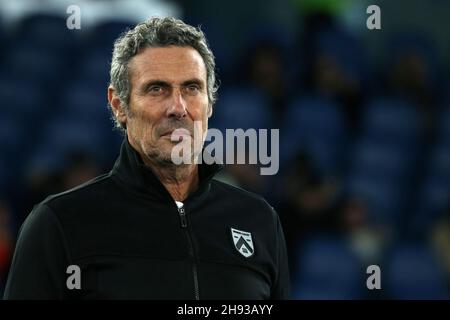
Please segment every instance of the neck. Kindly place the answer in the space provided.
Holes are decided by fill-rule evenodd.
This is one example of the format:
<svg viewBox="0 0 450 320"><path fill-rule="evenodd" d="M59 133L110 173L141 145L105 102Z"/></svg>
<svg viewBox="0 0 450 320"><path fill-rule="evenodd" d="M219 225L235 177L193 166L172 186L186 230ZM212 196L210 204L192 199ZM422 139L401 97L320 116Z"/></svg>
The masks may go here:
<svg viewBox="0 0 450 320"><path fill-rule="evenodd" d="M198 166L196 164L184 165L179 165L171 164L166 166L155 163L150 159L143 157L143 160L146 166L148 166L164 186L175 201L183 201L193 192L197 189L199 182Z"/></svg>

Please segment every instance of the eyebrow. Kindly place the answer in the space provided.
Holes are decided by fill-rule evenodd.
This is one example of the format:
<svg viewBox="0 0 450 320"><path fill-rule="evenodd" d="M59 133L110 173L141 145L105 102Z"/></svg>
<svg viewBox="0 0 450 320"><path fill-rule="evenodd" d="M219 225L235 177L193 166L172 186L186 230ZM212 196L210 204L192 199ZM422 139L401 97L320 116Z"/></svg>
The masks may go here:
<svg viewBox="0 0 450 320"><path fill-rule="evenodd" d="M144 84L140 86L141 90L139 91L144 92L146 92L151 86L155 85L163 87L168 87L171 85L167 82L162 80L151 80L144 83Z"/></svg>
<svg viewBox="0 0 450 320"><path fill-rule="evenodd" d="M169 87L172 85L168 82L163 80L155 79L154 80L150 80L146 82L141 86L141 90L139 91L143 92L147 91L151 86L155 85L163 87ZM197 78L192 78L182 82L181 86L186 86L190 85L195 84L199 85L202 89L204 86L204 81L201 80Z"/></svg>
<svg viewBox="0 0 450 320"><path fill-rule="evenodd" d="M200 86L202 89L204 85L204 81L201 80L196 78L192 78L192 79L187 80L182 83L183 86L187 86L192 84L196 84Z"/></svg>

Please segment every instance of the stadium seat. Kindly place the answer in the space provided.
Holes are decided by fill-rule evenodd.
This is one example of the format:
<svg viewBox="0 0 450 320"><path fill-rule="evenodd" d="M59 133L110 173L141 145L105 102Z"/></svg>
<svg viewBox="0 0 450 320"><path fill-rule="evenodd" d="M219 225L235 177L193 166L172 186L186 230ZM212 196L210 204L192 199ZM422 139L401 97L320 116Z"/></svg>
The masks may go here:
<svg viewBox="0 0 450 320"><path fill-rule="evenodd" d="M2 154L11 156L18 153L23 145L26 145L27 139L24 126L21 122L14 118L6 115L3 115L0 119L0 149Z"/></svg>
<svg viewBox="0 0 450 320"><path fill-rule="evenodd" d="M439 115L438 123L437 126L438 134L437 139L439 143L450 145L450 100L447 104L442 110Z"/></svg>
<svg viewBox="0 0 450 320"><path fill-rule="evenodd" d="M80 62L78 77L84 81L96 82L103 87L104 90L102 92L106 91L109 81L109 71L112 51L112 47L107 50L105 49L96 49L88 52L84 54Z"/></svg>
<svg viewBox="0 0 450 320"><path fill-rule="evenodd" d="M345 239L339 237L325 236L317 236L307 240L301 246L301 250L298 259L298 270L293 270L293 274L298 275L294 281L292 291L294 299L359 299L363 297L362 293L362 289L365 284L364 277L365 271L357 257L353 252Z"/></svg>
<svg viewBox="0 0 450 320"><path fill-rule="evenodd" d="M442 81L442 68L440 65L439 56L436 45L431 38L415 32L407 31L409 32L401 32L393 35L387 40L386 52L390 52L388 61L385 64L388 69L390 69L409 54L414 54L419 56L425 63L426 73L428 77L427 80L432 87L439 88Z"/></svg>
<svg viewBox="0 0 450 320"><path fill-rule="evenodd" d="M407 151L397 147L377 142L373 142L368 139L361 139L356 143L352 152L351 153L352 173L357 174L364 174L376 177L385 176L395 183L395 180L401 179L407 177L412 171L412 165L408 163L409 159L409 154Z"/></svg>
<svg viewBox="0 0 450 320"><path fill-rule="evenodd" d="M62 93L60 101L57 108L58 113L64 114L69 118L79 119L85 121L96 122L99 124L103 124L108 121L109 115L107 95L107 87L101 85L101 84L94 81L79 81L68 85L63 93Z"/></svg>
<svg viewBox="0 0 450 320"><path fill-rule="evenodd" d="M123 21L107 20L99 23L90 31L85 44L89 45L91 47L110 48L112 51L113 44L120 34L126 31L131 27L135 25L135 23L128 21Z"/></svg>
<svg viewBox="0 0 450 320"><path fill-rule="evenodd" d="M241 89L231 88L229 89L225 89L221 94L216 106L214 106L213 116L210 121L210 126L221 130L230 129L235 129L240 128L245 130L253 128L254 129L266 129L271 128L271 115L270 110L264 96L259 91L252 89Z"/></svg>
<svg viewBox="0 0 450 320"><path fill-rule="evenodd" d="M84 151L95 156L100 161L104 160L107 156L109 151L107 146L109 142L106 138L104 131L99 130L97 125L92 122L82 122L75 119L66 118L62 116L60 116L53 119L46 129L42 142L44 145L49 146L49 149L53 150L57 153L63 155L69 154L73 151Z"/></svg>
<svg viewBox="0 0 450 320"><path fill-rule="evenodd" d="M5 195L6 190L11 177L12 172L9 169L5 161L3 159L5 158L0 158L0 197Z"/></svg>
<svg viewBox="0 0 450 320"><path fill-rule="evenodd" d="M413 217L410 218L409 227L413 233L420 236L428 233L434 225L434 224L444 213L450 205L450 144L444 143L437 143L432 150L424 175L424 179L419 188L418 197Z"/></svg>
<svg viewBox="0 0 450 320"><path fill-rule="evenodd" d="M399 98L391 97L386 97L373 100L368 103L363 115L362 126L363 130L359 138L352 147L347 178L347 189L350 194L360 197L368 204L369 222L382 225L391 228L395 231L402 231L406 224L401 221L405 214L410 215L408 211L409 196L414 190L414 179L417 175L417 169L420 158L420 146L422 131L420 115L416 107Z"/></svg>
<svg viewBox="0 0 450 320"><path fill-rule="evenodd" d="M366 55L363 47L358 38L343 30L336 29L334 30L323 30L319 32L316 39L315 48L316 55L321 54L333 57L334 59L343 70L354 79L359 82L365 82L367 76L366 63L365 59Z"/></svg>
<svg viewBox="0 0 450 320"><path fill-rule="evenodd" d="M80 40L80 32L69 30L66 25L66 17L61 15L41 14L36 14L27 17L19 24L18 37L24 42L32 43L37 46L66 55L74 55Z"/></svg>
<svg viewBox="0 0 450 320"><path fill-rule="evenodd" d="M39 85L49 85L59 84L61 80L69 75L65 73L68 63L67 57L49 49L35 46L30 43L20 42L11 47L5 59L6 70L16 75L20 75L22 79L35 81Z"/></svg>
<svg viewBox="0 0 450 320"><path fill-rule="evenodd" d="M430 248L423 244L411 244L399 244L394 247L387 258L385 288L389 298L396 299L450 299L450 292L447 283L447 279L440 264Z"/></svg>
<svg viewBox="0 0 450 320"><path fill-rule="evenodd" d="M33 118L33 117L46 109L46 101L45 92L40 88L39 84L29 80L20 79L13 77L9 77L5 74L0 74L0 98L2 102L2 108L3 116L8 116L8 115L21 120L25 123L37 118Z"/></svg>
<svg viewBox="0 0 450 320"><path fill-rule="evenodd" d="M349 156L350 160L345 186L349 194L357 197L363 199L368 207L369 223L397 226L401 224L401 220L406 204L408 192L410 191L410 182L415 171L415 166L411 159L408 150L397 145L392 145L388 143L379 141L375 142L368 138L362 138L353 145Z"/></svg>
<svg viewBox="0 0 450 320"><path fill-rule="evenodd" d="M375 140L380 140L386 143L399 144L411 147L416 143L421 131L421 117L416 107L401 99L395 98L378 98L368 103L364 113L363 120L364 135Z"/></svg>
<svg viewBox="0 0 450 320"><path fill-rule="evenodd" d="M288 108L285 115L280 132L281 140L280 142L281 148L282 163L286 163L292 160L298 152L306 152L316 164L320 171L327 174L336 172L341 166L343 161L342 157L346 150L347 142L347 130L346 123L337 104L330 100L320 97L313 96L309 97L302 97L295 100Z"/></svg>

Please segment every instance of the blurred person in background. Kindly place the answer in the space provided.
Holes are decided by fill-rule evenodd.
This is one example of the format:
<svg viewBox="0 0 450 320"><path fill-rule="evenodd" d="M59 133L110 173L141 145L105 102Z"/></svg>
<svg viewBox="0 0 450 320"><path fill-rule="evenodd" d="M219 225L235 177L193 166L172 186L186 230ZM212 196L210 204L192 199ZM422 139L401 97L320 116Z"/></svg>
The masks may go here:
<svg viewBox="0 0 450 320"><path fill-rule="evenodd" d="M302 22L299 32L298 49L302 63L299 67L299 86L307 93L326 97L339 103L342 112L345 116L351 133L355 136L361 131L360 123L362 108L366 93L362 82L360 58L363 54L356 45L358 41L352 39L350 32L343 27L340 21L340 15L350 10L351 5L350 1L343 1L323 0L319 1L303 0L293 0L294 7L297 9L299 18Z"/></svg>
<svg viewBox="0 0 450 320"><path fill-rule="evenodd" d="M339 203L338 194L335 183L327 178L319 175L313 166L306 154L300 153L285 174L286 186L286 192L281 205L280 214L286 237L288 251L291 263L295 261L294 257L298 254L297 250L305 238L312 234L319 233L336 233L342 231L341 225L342 223L339 213ZM291 265L291 270L296 270L295 266Z"/></svg>
<svg viewBox="0 0 450 320"><path fill-rule="evenodd" d="M237 87L241 90L246 90L260 94L267 103L267 109L262 105L260 106L262 114L266 111L270 115L270 119L266 126L272 128L280 128L286 106L290 99L291 89L289 86L290 81L286 76L285 58L282 45L270 37L264 38L261 39L257 38L247 50L236 67L231 84ZM264 176L260 175L260 169L258 165L248 164L230 164L225 166L225 170L229 175L233 177L237 185L250 191L263 195L271 200L275 200L274 195L275 176ZM250 128L242 128L245 130Z"/></svg>
<svg viewBox="0 0 450 320"><path fill-rule="evenodd" d="M352 248L364 264L370 265L371 264L380 263L385 246L388 239L383 229L375 226L371 224L368 217L367 206L364 200L359 198L356 196L348 195L346 200L340 209L343 221L343 229L349 240Z"/></svg>
<svg viewBox="0 0 450 320"><path fill-rule="evenodd" d="M235 73L234 82L236 83L241 82L242 86L248 86L256 89L263 93L270 107L274 127L278 127L284 114L285 108L291 96L291 91L289 78L287 77L288 71L286 67L286 58L282 44L278 43L275 39L259 39L254 45L250 47Z"/></svg>
<svg viewBox="0 0 450 320"><path fill-rule="evenodd" d="M425 46L425 44L418 43L399 43L392 54L391 68L386 73L386 89L390 94L395 95L405 99L418 109L420 113L422 121L422 132L427 144L433 141L435 132L433 131L436 127L436 115L439 110L440 104L442 97L438 90L439 86L436 80L438 76L432 68L430 59L432 54L425 55L418 47L420 45ZM402 41L405 42L409 39Z"/></svg>
<svg viewBox="0 0 450 320"><path fill-rule="evenodd" d="M20 211L25 212L31 211L34 205L44 200L50 194L58 193L62 190L67 190L90 180L97 176L101 170L99 165L94 158L87 150L73 150L63 157L64 161L62 167L45 168L41 165L31 169L27 178L24 195L24 200L21 204ZM20 216L18 220L19 224L23 223L26 217Z"/></svg>
<svg viewBox="0 0 450 320"><path fill-rule="evenodd" d="M100 174L100 169L94 159L87 154L89 153L80 151L81 152L75 152L68 156L67 164L68 163L62 175L62 189L66 190L71 189L81 184L94 178Z"/></svg>
<svg viewBox="0 0 450 320"><path fill-rule="evenodd" d="M343 112L354 135L356 135L360 129L361 105L363 101L363 97L359 80L346 69L337 59L332 53L319 52L313 60L311 74L306 76L310 83L310 91L323 96L328 97L340 103Z"/></svg>
<svg viewBox="0 0 450 320"><path fill-rule="evenodd" d="M434 248L445 270L447 277L448 286L450 287L450 207L445 210L442 216L438 218L433 228L431 235L431 240Z"/></svg>

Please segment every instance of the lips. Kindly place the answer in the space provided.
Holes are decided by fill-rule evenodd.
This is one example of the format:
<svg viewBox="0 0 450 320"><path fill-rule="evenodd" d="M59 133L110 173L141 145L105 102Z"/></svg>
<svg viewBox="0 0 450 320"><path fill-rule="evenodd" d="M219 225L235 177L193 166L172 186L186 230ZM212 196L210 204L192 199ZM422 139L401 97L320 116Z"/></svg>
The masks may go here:
<svg viewBox="0 0 450 320"><path fill-rule="evenodd" d="M165 132L160 136L165 137L170 137L173 135L176 137L191 136L191 135L190 131L184 128L179 128L175 129L169 130Z"/></svg>
<svg viewBox="0 0 450 320"><path fill-rule="evenodd" d="M160 136L171 136L173 131L175 130L170 130L168 131L167 131Z"/></svg>

